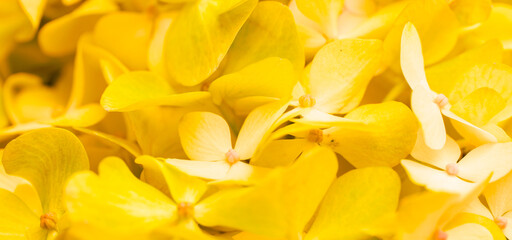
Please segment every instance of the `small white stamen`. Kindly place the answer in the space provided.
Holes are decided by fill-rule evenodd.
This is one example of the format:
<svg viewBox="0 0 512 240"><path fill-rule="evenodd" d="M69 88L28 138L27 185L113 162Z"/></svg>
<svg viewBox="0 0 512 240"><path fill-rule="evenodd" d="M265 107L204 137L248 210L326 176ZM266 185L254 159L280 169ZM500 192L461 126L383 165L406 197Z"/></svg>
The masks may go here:
<svg viewBox="0 0 512 240"><path fill-rule="evenodd" d="M443 94L438 94L434 100L432 101L440 107L438 108L443 108L450 103L449 102L449 101L447 97Z"/></svg>
<svg viewBox="0 0 512 240"><path fill-rule="evenodd" d="M238 153L235 150L231 149L225 154L226 159L225 157L226 162L232 165L240 161L240 157Z"/></svg>
<svg viewBox="0 0 512 240"><path fill-rule="evenodd" d="M447 163L445 170L448 175L453 176L457 176L459 172L459 169L456 163L449 163L448 165Z"/></svg>

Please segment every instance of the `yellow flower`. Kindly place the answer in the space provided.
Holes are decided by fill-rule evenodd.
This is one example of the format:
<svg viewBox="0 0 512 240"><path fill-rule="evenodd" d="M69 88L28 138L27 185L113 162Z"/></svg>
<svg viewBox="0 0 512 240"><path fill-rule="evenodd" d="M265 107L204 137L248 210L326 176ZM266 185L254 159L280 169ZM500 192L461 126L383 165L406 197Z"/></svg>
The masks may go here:
<svg viewBox="0 0 512 240"><path fill-rule="evenodd" d="M6 236L10 239L55 239L56 235L67 227L67 211L62 201L63 192L66 181L73 173L88 169L88 161L86 153L79 140L69 131L53 128L45 128L24 134L9 143L3 153L2 162L6 173L26 179L35 190L35 194L31 193L30 189L17 187L13 189L6 188L4 184L0 185L0 193L3 204L1 210L2 215L0 227L0 235Z"/></svg>

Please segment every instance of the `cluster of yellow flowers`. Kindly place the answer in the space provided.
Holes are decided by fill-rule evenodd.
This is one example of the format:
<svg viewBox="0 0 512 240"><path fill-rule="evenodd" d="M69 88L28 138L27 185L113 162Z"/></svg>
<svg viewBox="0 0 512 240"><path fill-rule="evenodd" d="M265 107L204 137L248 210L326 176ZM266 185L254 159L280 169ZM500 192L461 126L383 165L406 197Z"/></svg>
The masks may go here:
<svg viewBox="0 0 512 240"><path fill-rule="evenodd" d="M421 240L512 239L512 21L512 1L470 0L79 0L0 0L0 136L2 145L0 171L0 239L69 240L156 239L217 240L337 240L374 239Z"/></svg>

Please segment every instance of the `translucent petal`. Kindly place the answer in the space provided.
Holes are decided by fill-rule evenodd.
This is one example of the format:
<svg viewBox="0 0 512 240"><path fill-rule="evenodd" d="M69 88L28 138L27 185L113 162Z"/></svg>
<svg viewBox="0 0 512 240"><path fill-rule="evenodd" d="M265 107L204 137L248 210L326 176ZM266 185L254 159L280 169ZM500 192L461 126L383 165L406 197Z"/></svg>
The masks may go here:
<svg viewBox="0 0 512 240"><path fill-rule="evenodd" d="M247 117L244 122L240 131L234 149L239 153L241 161L243 160L251 158L260 145L270 134L273 129L273 127L276 122L282 115L288 106L288 102L278 101L276 102L261 106L253 110Z"/></svg>
<svg viewBox="0 0 512 240"><path fill-rule="evenodd" d="M434 91L445 94L454 103L458 102L463 95L451 94L458 91L459 87L455 88L459 79L468 71L476 65L488 63L499 63L502 61L503 49L502 44L496 40L490 40L484 44L470 49L452 58L434 65L426 69L427 78L430 86Z"/></svg>
<svg viewBox="0 0 512 240"><path fill-rule="evenodd" d="M376 72L379 67L382 50L381 40L345 39L335 41L326 45L320 50L312 61L310 75L310 87L312 96L316 98L316 103L315 108L328 113L345 113L356 107L361 100L365 91L367 85ZM365 49L365 51L360 51L360 49ZM344 66L342 69L338 66Z"/></svg>
<svg viewBox="0 0 512 240"><path fill-rule="evenodd" d="M223 76L213 81L209 88L212 95L213 100L216 104L220 104L224 101L232 106L236 101L244 98L261 96L285 99L291 98L292 91L298 79L291 64L288 60L280 58L272 57L257 62L248 66L237 72Z"/></svg>
<svg viewBox="0 0 512 240"><path fill-rule="evenodd" d="M313 214L335 176L337 165L336 156L327 148L317 147L302 155L296 163L287 169L278 169L271 173L268 178L253 187L223 191L209 197L195 207L195 218L202 226L223 226L232 227L253 233L271 237L284 237L297 236L302 233L306 224Z"/></svg>
<svg viewBox="0 0 512 240"><path fill-rule="evenodd" d="M122 160L116 157L111 157L102 161L99 168L99 176L91 172L82 172L75 175L70 179L66 187L65 194L65 200L71 221L75 223L85 223L108 232L119 233L128 235L148 232L162 225L171 223L176 220L176 207L172 200L159 191L137 179L129 170L125 165Z"/></svg>
<svg viewBox="0 0 512 240"><path fill-rule="evenodd" d="M478 127L463 119L449 110L445 109L442 109L442 114L445 116L450 118L453 125L459 134L460 134L472 144L478 146L483 144L497 142L497 138L495 136L483 129Z"/></svg>
<svg viewBox="0 0 512 240"><path fill-rule="evenodd" d="M439 168L444 169L446 165L452 163L456 163L459 159L461 155L461 151L458 145L451 137L447 136L446 143L441 149L437 150L432 149L425 144L421 131L419 131L416 143L411 153L412 156L419 161L433 165Z"/></svg>
<svg viewBox="0 0 512 240"><path fill-rule="evenodd" d="M163 105L174 106L184 106L198 104L205 100L210 98L209 92L200 92L176 93L165 80L159 77L155 74L151 72L140 71L138 72L130 72L122 75L109 85L105 90L102 96L101 101L102 106L108 111L131 111L140 109L149 106Z"/></svg>
<svg viewBox="0 0 512 240"><path fill-rule="evenodd" d="M164 53L164 60L166 64L168 72L174 80L183 85L188 86L196 85L204 80L216 70L230 47L240 29L251 13L257 4L257 0L237 0L221 1L199 0L184 7L174 21L169 29L165 40Z"/></svg>
<svg viewBox="0 0 512 240"><path fill-rule="evenodd" d="M493 240L495 239L487 229L481 225L474 223L466 223L448 230L445 232L447 233L449 238L451 239L484 240Z"/></svg>
<svg viewBox="0 0 512 240"><path fill-rule="evenodd" d="M142 156L136 159L136 162L145 166L148 165L154 165L158 167L164 176L168 186L171 194L176 203L186 202L195 204L203 195L207 189L207 185L205 181L199 179L182 172L172 165L167 163L167 161L163 161L146 155L147 156Z"/></svg>
<svg viewBox="0 0 512 240"><path fill-rule="evenodd" d="M398 176L392 169L383 167L372 167L349 171L336 180L331 186L320 206L318 214L312 225L307 235L306 239L358 239L368 236L362 232L362 229L370 226L377 220L385 215L394 213L398 205L398 199L400 191L400 180ZM366 209L361 212L360 209Z"/></svg>
<svg viewBox="0 0 512 240"><path fill-rule="evenodd" d="M213 160L225 160L225 155L231 147L231 134L229 126L222 117L213 113L205 112L193 112L185 115L181 120L179 126L179 134L183 148L189 157L194 160L212 161Z"/></svg>
<svg viewBox="0 0 512 240"><path fill-rule="evenodd" d="M43 214L52 211L60 215L64 210L62 202L62 195L66 179L70 177L75 172L89 169L89 163L86 152L79 140L70 132L66 130L54 128L45 128L24 134L12 141L6 146L2 160L5 171L9 174L19 176L24 178L31 182L38 192L42 204Z"/></svg>
<svg viewBox="0 0 512 240"><path fill-rule="evenodd" d="M330 146L335 151L339 153L353 165L358 168L370 166L394 166L398 164L400 160L408 155L412 150L416 141L416 134L418 130L418 124L412 112L404 104L396 102L387 102L379 104L370 104L359 107L345 116L345 118L362 122L366 124L365 129L358 126L337 127L329 128L324 131L324 138L322 145Z"/></svg>
<svg viewBox="0 0 512 240"><path fill-rule="evenodd" d="M425 91L421 89L416 90L418 91L413 91L411 97L411 107L418 120L420 123L422 132L426 145L433 149L441 149L445 145L446 139L446 131L442 115L439 107L433 100L432 93Z"/></svg>
<svg viewBox="0 0 512 240"><path fill-rule="evenodd" d="M473 124L477 126L483 126L490 122L491 119L500 112L506 107L506 101L500 95L500 94L491 88L483 87L484 88L479 88L463 98L451 107L450 110L462 118Z"/></svg>
<svg viewBox="0 0 512 240"><path fill-rule="evenodd" d="M271 1L261 2L260 1L236 37L227 55L227 61L225 66L224 73L230 73L238 71L247 66L254 63L270 57L277 57L287 59L292 64L294 71L300 72L304 66L304 52L293 17L289 9L282 4Z"/></svg>
<svg viewBox="0 0 512 240"><path fill-rule="evenodd" d="M225 179L229 171L231 166L225 161L196 161L192 160L170 159L166 159L165 162L188 174L192 176L198 177L211 180Z"/></svg>
<svg viewBox="0 0 512 240"><path fill-rule="evenodd" d="M460 171L459 176L465 179L473 181L481 181L492 173L491 183L505 176L508 172L512 170L512 142L507 143L496 143L486 144L472 150L458 163Z"/></svg>
<svg viewBox="0 0 512 240"><path fill-rule="evenodd" d="M405 26L403 30L401 41L401 56L400 58L401 68L406 80L413 91L421 91L420 87L425 90L429 90L430 88L427 81L425 71L421 43L420 38L416 29L412 23L408 22Z"/></svg>
<svg viewBox="0 0 512 240"><path fill-rule="evenodd" d="M464 181L455 176L450 176L445 172L441 170L435 169L417 162L409 160L402 160L401 164L407 172L410 179L415 183L421 186L424 186L428 189L435 191L455 193L462 193L468 191L474 184Z"/></svg>

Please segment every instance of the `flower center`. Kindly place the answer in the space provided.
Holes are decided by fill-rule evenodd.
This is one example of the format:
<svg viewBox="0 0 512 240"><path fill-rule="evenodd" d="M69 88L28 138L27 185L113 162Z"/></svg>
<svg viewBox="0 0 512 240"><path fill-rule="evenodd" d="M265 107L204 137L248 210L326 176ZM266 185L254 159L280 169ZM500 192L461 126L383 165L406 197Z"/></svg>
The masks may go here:
<svg viewBox="0 0 512 240"><path fill-rule="evenodd" d="M449 102L447 97L446 96L442 94L438 94L434 100L432 101L440 107L438 108L443 108L447 105L448 105Z"/></svg>
<svg viewBox="0 0 512 240"><path fill-rule="evenodd" d="M232 165L240 161L240 157L238 153L235 150L231 149L225 154L226 158L225 159L228 164Z"/></svg>
<svg viewBox="0 0 512 240"><path fill-rule="evenodd" d="M321 143L323 140L323 131L319 129L314 129L310 130L307 136L307 140L311 142L317 143Z"/></svg>
<svg viewBox="0 0 512 240"><path fill-rule="evenodd" d="M299 103L300 107L305 108L313 107L316 103L316 102L315 98L311 95L309 94L308 94L301 96L299 99Z"/></svg>
<svg viewBox="0 0 512 240"><path fill-rule="evenodd" d="M503 229L507 226L508 222L508 219L503 217L498 217L494 219L495 223L501 228L499 229Z"/></svg>
<svg viewBox="0 0 512 240"><path fill-rule="evenodd" d="M40 227L44 229L51 230L55 230L57 225L56 220L57 217L56 217L55 213L51 212L41 215L40 220Z"/></svg>
<svg viewBox="0 0 512 240"><path fill-rule="evenodd" d="M448 238L448 234L445 232L441 230L439 230L435 233L434 238L436 240L447 240Z"/></svg>
<svg viewBox="0 0 512 240"><path fill-rule="evenodd" d="M453 176L457 176L459 172L459 170L457 164L453 163L449 163L448 165L447 163L445 170L448 175Z"/></svg>
<svg viewBox="0 0 512 240"><path fill-rule="evenodd" d="M180 202L177 206L178 215L182 218L188 218L192 216L194 211L194 207L192 203L188 202Z"/></svg>

